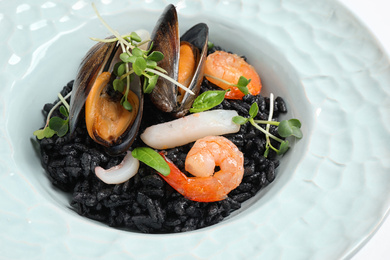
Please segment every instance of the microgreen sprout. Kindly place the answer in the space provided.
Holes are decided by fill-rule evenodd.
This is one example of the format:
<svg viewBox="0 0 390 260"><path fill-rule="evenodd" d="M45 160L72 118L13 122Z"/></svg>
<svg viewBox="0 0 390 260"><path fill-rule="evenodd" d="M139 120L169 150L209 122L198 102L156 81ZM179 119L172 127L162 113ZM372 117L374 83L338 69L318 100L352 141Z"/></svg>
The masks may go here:
<svg viewBox="0 0 390 260"><path fill-rule="evenodd" d="M150 41L150 39L143 40L136 32L133 32L128 35L121 36L118 32L112 29L103 19L100 15L94 4L92 5L97 16L103 24L114 36L114 38L101 40L102 39L91 38L94 40L105 42L113 42L117 41L121 46L122 50L120 57L121 61L116 64L115 63L114 72L119 78L115 79L113 83L114 90L121 92L125 92L120 102L125 109L131 110L132 108L127 99L127 96L130 90L130 83L132 79L131 75L135 74L138 76L144 76L143 91L145 93L151 93L156 85L157 81L160 76L176 85L192 95L195 95L192 91L167 75L165 70L156 64L164 58L163 52L155 51L151 51L154 43L151 43L150 48L147 50L142 49L142 45Z"/></svg>
<svg viewBox="0 0 390 260"><path fill-rule="evenodd" d="M249 94L249 91L247 85L250 83L251 79L248 79L243 76L240 76L239 80L238 80L237 84L234 84L220 78L214 76L212 75L206 74L203 76L208 77L217 80L230 86L235 87L236 87L245 95Z"/></svg>
<svg viewBox="0 0 390 260"><path fill-rule="evenodd" d="M271 92L270 99L270 111L268 120L257 120L253 119L257 116L259 110L258 105L256 102L251 105L248 118L240 116L236 116L232 119L234 123L242 125L248 122L250 123L257 129L264 133L266 137L266 148L264 154L265 157L267 157L271 148L273 150L279 155L284 154L289 148L289 144L288 140L284 140L270 133L270 125L278 126L278 134L283 138L294 136L299 139L303 137L300 127L301 127L301 122L297 119L284 120L280 122L272 121L273 111L273 95ZM270 138L280 143L279 149L278 149L272 145ZM258 124L262 124L267 125L265 129Z"/></svg>
<svg viewBox="0 0 390 260"><path fill-rule="evenodd" d="M212 49L214 47L214 43L213 43L209 41L208 42L208 50Z"/></svg>
<svg viewBox="0 0 390 260"><path fill-rule="evenodd" d="M44 138L50 138L56 134L60 137L63 137L68 132L69 128L69 105L66 100L66 99L70 97L71 93L70 93L64 97L59 93L58 96L60 101L56 103L49 112L47 118L46 123L43 129L36 130L33 134L40 140ZM59 110L61 114L66 118L64 119L57 116L51 117L52 113L60 106Z"/></svg>

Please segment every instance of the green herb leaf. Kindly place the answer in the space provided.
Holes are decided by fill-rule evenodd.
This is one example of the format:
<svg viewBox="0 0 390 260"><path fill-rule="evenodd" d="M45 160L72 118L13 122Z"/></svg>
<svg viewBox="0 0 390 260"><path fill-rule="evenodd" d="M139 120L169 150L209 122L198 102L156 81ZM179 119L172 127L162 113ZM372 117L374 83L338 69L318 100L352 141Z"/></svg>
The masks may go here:
<svg viewBox="0 0 390 260"><path fill-rule="evenodd" d="M214 44L212 42L208 41L208 48L209 50L214 47Z"/></svg>
<svg viewBox="0 0 390 260"><path fill-rule="evenodd" d="M278 127L278 131L279 135L283 137L294 136L298 138L302 138L304 136L303 135L300 129L301 125L300 121L297 119L292 119L288 120L285 120L281 121Z"/></svg>
<svg viewBox="0 0 390 260"><path fill-rule="evenodd" d="M45 128L38 130L34 131L34 133L33 134L40 140L44 138L51 138L56 132L49 127L45 127Z"/></svg>
<svg viewBox="0 0 390 260"><path fill-rule="evenodd" d="M158 51L153 51L148 57L147 59L150 60L157 62L161 61L164 57L163 53Z"/></svg>
<svg viewBox="0 0 390 260"><path fill-rule="evenodd" d="M170 171L169 165L167 163L161 155L154 150L150 148L146 147L136 147L132 152L132 156L160 173L165 176L169 175Z"/></svg>
<svg viewBox="0 0 390 260"><path fill-rule="evenodd" d="M203 111L208 110L218 105L223 102L225 95L228 90L216 90L214 91L208 91L204 92L197 97L194 101L192 107L189 111L192 113L202 112Z"/></svg>
<svg viewBox="0 0 390 260"><path fill-rule="evenodd" d="M50 119L49 123L49 127L56 132L59 137L60 137L64 136L67 133L69 128L67 119L65 120L59 117L54 117Z"/></svg>
<svg viewBox="0 0 390 260"><path fill-rule="evenodd" d="M130 37L131 39L137 42L141 42L142 40L140 36L135 32L131 32Z"/></svg>
<svg viewBox="0 0 390 260"><path fill-rule="evenodd" d="M125 91L124 90L125 84L122 80L118 79L115 79L113 82L113 86L114 90L121 92Z"/></svg>
<svg viewBox="0 0 390 260"><path fill-rule="evenodd" d="M127 110L129 111L133 111L131 110L133 109L131 104L130 103L127 99L122 99L121 105Z"/></svg>
<svg viewBox="0 0 390 260"><path fill-rule="evenodd" d="M153 75L149 77L145 77L143 89L144 91L144 93L148 94L152 92L154 88L157 83L157 81L159 77L158 75Z"/></svg>
<svg viewBox="0 0 390 260"><path fill-rule="evenodd" d="M277 152L278 155L282 155L282 154L286 153L289 148L289 143L286 139L285 141L281 142L280 146Z"/></svg>
<svg viewBox="0 0 390 260"><path fill-rule="evenodd" d="M248 122L248 118L247 118L240 116L236 116L232 118L232 121L237 124L242 125Z"/></svg>
<svg viewBox="0 0 390 260"><path fill-rule="evenodd" d="M137 47L135 47L134 49L133 47L132 53L134 56L139 57L143 57L144 53L144 51Z"/></svg>
<svg viewBox="0 0 390 260"><path fill-rule="evenodd" d="M126 71L126 65L125 63L121 63L118 67L117 70L117 74L116 72L117 76L121 77L119 76L122 76Z"/></svg>
<svg viewBox="0 0 390 260"><path fill-rule="evenodd" d="M152 60L146 60L146 64L147 68L149 68L153 69L157 67L157 62Z"/></svg>
<svg viewBox="0 0 390 260"><path fill-rule="evenodd" d="M134 63L133 64L133 69L136 74L136 75L141 76L144 71L146 68L146 63L145 59L141 58L142 57L137 57Z"/></svg>
<svg viewBox="0 0 390 260"><path fill-rule="evenodd" d="M68 111L65 106L61 105L59 109L60 112L63 116L68 117L69 115Z"/></svg>
<svg viewBox="0 0 390 260"><path fill-rule="evenodd" d="M258 109L258 105L255 101L251 106L249 112L249 116L252 118L256 117L258 113L259 107Z"/></svg>
<svg viewBox="0 0 390 260"><path fill-rule="evenodd" d="M251 79L247 80L244 76L240 76L240 77L237 84L237 88L245 95L249 94L249 91L247 85L250 83Z"/></svg>
<svg viewBox="0 0 390 260"><path fill-rule="evenodd" d="M129 55L128 53L124 52L119 55L121 56L119 56L122 61L126 63L134 63L137 57Z"/></svg>

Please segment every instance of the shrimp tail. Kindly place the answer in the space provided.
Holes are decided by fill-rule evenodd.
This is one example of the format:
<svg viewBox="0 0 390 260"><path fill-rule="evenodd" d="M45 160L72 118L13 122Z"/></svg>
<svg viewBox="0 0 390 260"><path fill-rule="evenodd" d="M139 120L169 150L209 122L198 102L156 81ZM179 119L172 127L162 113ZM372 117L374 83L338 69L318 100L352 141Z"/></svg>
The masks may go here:
<svg viewBox="0 0 390 260"><path fill-rule="evenodd" d="M159 174L169 185L185 197L190 200L201 202L210 202L219 201L224 199L228 196L225 193L224 188L221 182L214 178L210 177L188 177L171 161L167 158L163 152L160 152L160 154L168 164L170 168L170 174L166 176Z"/></svg>

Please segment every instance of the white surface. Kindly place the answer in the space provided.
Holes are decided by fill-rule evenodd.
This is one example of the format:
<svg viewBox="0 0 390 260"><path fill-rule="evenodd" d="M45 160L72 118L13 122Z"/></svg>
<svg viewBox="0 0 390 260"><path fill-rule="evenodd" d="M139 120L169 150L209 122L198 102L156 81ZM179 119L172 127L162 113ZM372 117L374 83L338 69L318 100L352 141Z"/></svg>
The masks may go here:
<svg viewBox="0 0 390 260"><path fill-rule="evenodd" d="M390 17L389 13L390 9L390 1L386 0L341 0L339 1L349 8L370 30L379 41L389 55L390 53L390 33L389 31ZM390 219L388 216L379 229L367 243L351 260L365 260L370 259L381 260L390 259L390 248L389 244L390 232Z"/></svg>

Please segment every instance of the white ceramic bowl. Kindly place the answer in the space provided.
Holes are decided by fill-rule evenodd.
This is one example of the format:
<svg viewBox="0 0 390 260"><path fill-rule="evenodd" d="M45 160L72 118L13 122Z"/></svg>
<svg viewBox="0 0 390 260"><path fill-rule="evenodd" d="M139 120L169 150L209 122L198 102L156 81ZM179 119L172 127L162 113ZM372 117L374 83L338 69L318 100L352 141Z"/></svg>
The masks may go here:
<svg viewBox="0 0 390 260"><path fill-rule="evenodd" d="M170 1L177 5L182 31L199 22L206 22L210 28L210 40L232 51L246 56L259 72L264 86L263 95L272 93L284 97L289 109L288 117L298 117L303 124L304 139L294 143L291 151L282 158L276 180L248 202L228 219L214 226L188 233L163 235L147 235L118 230L79 216L69 208L69 197L50 184L41 165L32 133L41 126L43 119L40 111L44 103L55 99L57 92L73 77L84 54L94 43L87 37L104 37L109 34L97 19L89 3L84 1L45 1L0 3L0 31L2 35L0 61L0 78L3 83L0 88L0 170L0 227L1 255L13 259L29 257L44 258L112 258L227 259L261 258L266 259L331 259L349 256L367 239L371 231L376 228L389 208L390 169L389 130L389 60L367 30L352 15L335 1L288 0L284 1L262 0L232 1ZM141 28L151 30L161 12L168 3L164 1L102 1L95 3L107 22L122 33Z"/></svg>

